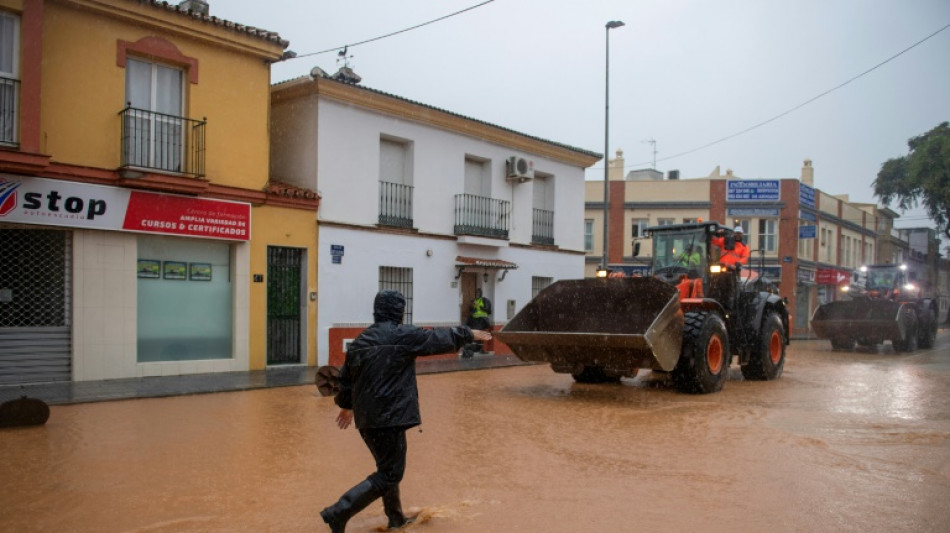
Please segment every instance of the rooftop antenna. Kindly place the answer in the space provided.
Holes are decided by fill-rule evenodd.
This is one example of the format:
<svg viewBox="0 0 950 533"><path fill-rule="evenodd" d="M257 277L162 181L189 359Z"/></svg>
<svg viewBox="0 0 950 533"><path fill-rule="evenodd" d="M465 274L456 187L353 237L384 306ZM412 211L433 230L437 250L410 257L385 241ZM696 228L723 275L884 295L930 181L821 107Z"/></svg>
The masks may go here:
<svg viewBox="0 0 950 533"><path fill-rule="evenodd" d="M652 169L656 170L656 157L658 152L656 148L656 140L652 138L642 141L642 143L647 143L652 145L653 160Z"/></svg>

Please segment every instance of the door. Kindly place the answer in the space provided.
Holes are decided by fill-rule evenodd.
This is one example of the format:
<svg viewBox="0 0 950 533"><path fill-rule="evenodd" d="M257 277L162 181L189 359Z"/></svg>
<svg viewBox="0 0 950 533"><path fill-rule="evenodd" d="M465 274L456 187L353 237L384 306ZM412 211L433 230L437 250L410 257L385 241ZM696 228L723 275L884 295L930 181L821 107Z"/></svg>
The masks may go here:
<svg viewBox="0 0 950 533"><path fill-rule="evenodd" d="M476 283L476 278L477 274L472 272L463 272L460 279L460 295L461 299L460 310L460 323L465 324L469 318L470 306L475 297Z"/></svg>
<svg viewBox="0 0 950 533"><path fill-rule="evenodd" d="M279 247L268 246L267 284L267 365L296 364L303 362L303 336L306 329L304 325L306 309L304 263L304 249Z"/></svg>

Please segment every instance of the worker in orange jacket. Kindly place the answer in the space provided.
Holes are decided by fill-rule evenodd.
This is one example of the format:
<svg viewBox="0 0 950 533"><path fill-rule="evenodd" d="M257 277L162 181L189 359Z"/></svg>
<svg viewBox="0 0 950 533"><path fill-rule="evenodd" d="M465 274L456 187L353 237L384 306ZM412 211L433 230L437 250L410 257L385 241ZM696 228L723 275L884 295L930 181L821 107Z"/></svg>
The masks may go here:
<svg viewBox="0 0 950 533"><path fill-rule="evenodd" d="M733 231L734 245L731 250L727 250L725 246L725 239L724 230L719 230L716 237L711 238L712 244L720 248L721 252L719 262L731 268L736 268L736 265L743 265L748 264L750 253L749 247L743 243L743 230L741 226L736 226Z"/></svg>

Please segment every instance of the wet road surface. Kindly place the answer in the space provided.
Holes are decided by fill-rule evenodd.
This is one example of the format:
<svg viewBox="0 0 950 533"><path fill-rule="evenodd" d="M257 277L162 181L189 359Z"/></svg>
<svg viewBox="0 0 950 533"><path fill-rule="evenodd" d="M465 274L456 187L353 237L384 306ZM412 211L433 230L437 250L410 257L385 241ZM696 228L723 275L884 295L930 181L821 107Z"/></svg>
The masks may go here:
<svg viewBox="0 0 950 533"><path fill-rule="evenodd" d="M775 382L745 382L734 364L723 392L700 396L679 394L649 372L617 385L575 384L570 376L552 373L545 365L419 376L424 426L409 433L409 465L402 486L404 507L422 512L410 532L563 532L586 531L815 532L950 532L950 333L943 330L934 349L896 355L888 344L873 351L833 352L826 341L792 341L783 377ZM317 512L373 470L372 460L355 431L335 428L336 407L311 385L230 393L54 406L47 426L0 430L1 531L154 532L193 531L327 531ZM378 501L353 519L346 531L380 532L387 521Z"/></svg>

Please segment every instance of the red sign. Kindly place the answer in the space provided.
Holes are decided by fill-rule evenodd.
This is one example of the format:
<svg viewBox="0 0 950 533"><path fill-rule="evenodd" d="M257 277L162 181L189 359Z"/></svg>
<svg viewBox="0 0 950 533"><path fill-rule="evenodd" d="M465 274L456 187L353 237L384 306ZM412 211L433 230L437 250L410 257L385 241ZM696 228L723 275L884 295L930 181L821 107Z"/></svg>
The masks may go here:
<svg viewBox="0 0 950 533"><path fill-rule="evenodd" d="M250 240L250 208L249 204L132 191L126 212L122 228L131 231L154 232L167 234L240 240Z"/></svg>
<svg viewBox="0 0 950 533"><path fill-rule="evenodd" d="M119 231L129 231L244 241L250 240L251 205L245 203L162 194L60 180L0 174L0 221Z"/></svg>
<svg viewBox="0 0 950 533"><path fill-rule="evenodd" d="M851 274L846 271L835 269L819 269L816 273L816 283L823 285L840 285L851 282Z"/></svg>

